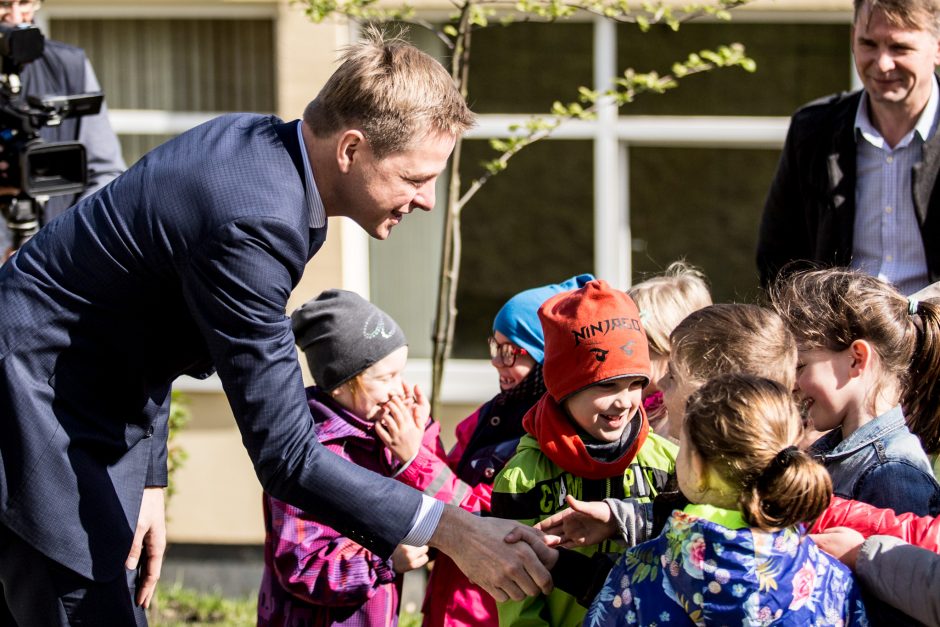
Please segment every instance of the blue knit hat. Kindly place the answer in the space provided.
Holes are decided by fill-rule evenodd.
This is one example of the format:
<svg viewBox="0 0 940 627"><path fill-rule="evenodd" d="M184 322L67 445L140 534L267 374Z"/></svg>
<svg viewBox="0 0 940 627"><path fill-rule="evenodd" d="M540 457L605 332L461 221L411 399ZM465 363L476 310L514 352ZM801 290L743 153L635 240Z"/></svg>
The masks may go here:
<svg viewBox="0 0 940 627"><path fill-rule="evenodd" d="M510 298L498 312L493 323L493 329L505 335L513 344L525 349L536 362L542 363L544 355L544 336L541 323L538 316L538 309L547 299L556 294L580 288L596 278L590 274L581 274L563 282L525 290Z"/></svg>

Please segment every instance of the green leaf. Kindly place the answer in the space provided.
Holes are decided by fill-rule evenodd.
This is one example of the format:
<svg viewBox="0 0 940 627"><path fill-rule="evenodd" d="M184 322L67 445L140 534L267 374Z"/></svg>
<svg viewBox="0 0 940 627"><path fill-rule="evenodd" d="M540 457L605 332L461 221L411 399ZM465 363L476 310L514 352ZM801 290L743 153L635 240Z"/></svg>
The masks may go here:
<svg viewBox="0 0 940 627"><path fill-rule="evenodd" d="M581 101L587 103L595 103L599 95L597 91L595 91L581 85L578 90Z"/></svg>

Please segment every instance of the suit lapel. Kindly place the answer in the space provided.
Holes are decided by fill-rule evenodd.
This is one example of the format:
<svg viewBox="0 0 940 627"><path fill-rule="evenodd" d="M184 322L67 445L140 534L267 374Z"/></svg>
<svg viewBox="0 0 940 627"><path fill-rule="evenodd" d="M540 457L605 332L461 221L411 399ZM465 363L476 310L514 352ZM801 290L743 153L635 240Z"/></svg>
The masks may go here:
<svg viewBox="0 0 940 627"><path fill-rule="evenodd" d="M922 161L913 166L912 172L913 201L921 227L926 221L930 198L937 177L938 165L940 161L940 132L935 131L932 137L922 147Z"/></svg>
<svg viewBox="0 0 940 627"><path fill-rule="evenodd" d="M858 97L850 98L833 125L832 150L827 156L827 172L830 215L821 217L821 235L828 232L829 248L835 252L834 262L846 266L851 260L854 234L856 170L856 142L854 124L854 118L861 92Z"/></svg>

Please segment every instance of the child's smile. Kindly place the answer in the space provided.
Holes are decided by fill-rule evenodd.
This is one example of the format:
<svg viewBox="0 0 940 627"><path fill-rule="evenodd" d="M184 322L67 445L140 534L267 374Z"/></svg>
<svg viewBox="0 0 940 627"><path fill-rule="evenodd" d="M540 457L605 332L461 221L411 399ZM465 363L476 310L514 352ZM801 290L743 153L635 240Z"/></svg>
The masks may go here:
<svg viewBox="0 0 940 627"><path fill-rule="evenodd" d="M619 440L629 421L634 417L642 402L642 387L646 377L626 377L608 380L590 386L572 395L564 402L564 406L575 423L592 437L603 442L613 442Z"/></svg>

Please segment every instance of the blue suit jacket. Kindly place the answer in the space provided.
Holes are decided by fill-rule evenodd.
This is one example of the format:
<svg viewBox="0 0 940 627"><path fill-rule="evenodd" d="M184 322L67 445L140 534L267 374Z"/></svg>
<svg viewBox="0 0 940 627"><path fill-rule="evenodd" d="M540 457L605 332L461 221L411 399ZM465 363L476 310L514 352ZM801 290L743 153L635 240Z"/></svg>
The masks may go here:
<svg viewBox="0 0 940 627"><path fill-rule="evenodd" d="M171 382L179 375L218 372L263 489L275 497L323 516L330 524L379 554L388 555L411 527L421 498L417 492L337 458L318 443L310 417L285 305L307 262L324 242L326 228L310 230L295 123L285 124L273 116L234 114L212 120L153 150L123 175L46 226L0 270L0 516L0 521L49 557L87 577L104 581L122 573L145 485L165 485L167 420Z"/></svg>

